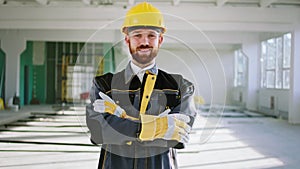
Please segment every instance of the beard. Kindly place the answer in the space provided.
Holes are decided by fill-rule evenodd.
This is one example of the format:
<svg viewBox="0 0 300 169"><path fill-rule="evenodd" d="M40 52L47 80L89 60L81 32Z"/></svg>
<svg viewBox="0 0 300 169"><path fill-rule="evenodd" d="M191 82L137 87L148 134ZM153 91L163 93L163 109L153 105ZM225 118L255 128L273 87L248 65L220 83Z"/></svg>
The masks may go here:
<svg viewBox="0 0 300 169"><path fill-rule="evenodd" d="M134 49L130 46L130 52L132 56L133 60L134 60L138 63L144 65L152 62L157 55L158 53L158 48L156 47L152 47L148 45L142 45Z"/></svg>

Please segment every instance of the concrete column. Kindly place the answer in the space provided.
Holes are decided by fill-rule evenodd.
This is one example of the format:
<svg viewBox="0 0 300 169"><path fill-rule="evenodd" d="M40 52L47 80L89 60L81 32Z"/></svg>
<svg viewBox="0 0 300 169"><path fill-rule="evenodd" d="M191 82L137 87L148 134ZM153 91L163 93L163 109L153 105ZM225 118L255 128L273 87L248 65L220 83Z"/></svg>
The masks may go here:
<svg viewBox="0 0 300 169"><path fill-rule="evenodd" d="M8 30L2 33L1 36L1 48L6 54L6 71L5 78L6 76L5 85L5 97L6 103L9 99L9 98L13 97L15 93L19 96L19 88L20 60L20 54L25 50L26 46L26 42L21 34L18 30Z"/></svg>
<svg viewBox="0 0 300 169"><path fill-rule="evenodd" d="M290 79L290 85L289 104L289 115L288 119L289 123L296 124L300 124L300 65L299 67L300 59L300 24L298 24L295 30L292 34L292 53L291 60Z"/></svg>
<svg viewBox="0 0 300 169"><path fill-rule="evenodd" d="M250 37L247 41L242 44L242 48L244 53L248 58L248 84L246 87L246 92L245 90L246 96L245 95L246 103L246 109L251 110L257 110L257 97L258 99L257 93L259 86L259 81L260 79L258 75L260 69L259 68L259 63L258 63L260 56L260 42L258 38L259 37Z"/></svg>

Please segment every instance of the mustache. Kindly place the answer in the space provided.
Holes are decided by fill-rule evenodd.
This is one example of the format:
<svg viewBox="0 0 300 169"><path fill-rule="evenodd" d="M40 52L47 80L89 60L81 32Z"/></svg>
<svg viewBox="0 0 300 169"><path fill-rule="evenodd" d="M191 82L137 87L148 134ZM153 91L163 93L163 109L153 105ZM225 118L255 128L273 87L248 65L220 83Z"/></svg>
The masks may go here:
<svg viewBox="0 0 300 169"><path fill-rule="evenodd" d="M148 45L141 45L136 48L138 49L143 49L154 48Z"/></svg>

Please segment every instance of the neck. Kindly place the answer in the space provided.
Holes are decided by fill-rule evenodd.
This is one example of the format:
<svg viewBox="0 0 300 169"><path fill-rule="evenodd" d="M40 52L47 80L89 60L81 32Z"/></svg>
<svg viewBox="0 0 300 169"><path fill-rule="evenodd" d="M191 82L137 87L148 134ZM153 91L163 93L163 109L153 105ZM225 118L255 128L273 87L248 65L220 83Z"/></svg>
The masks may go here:
<svg viewBox="0 0 300 169"><path fill-rule="evenodd" d="M141 69L145 68L150 65L154 63L154 61L144 64L139 63L134 60L132 60L132 63L141 68Z"/></svg>

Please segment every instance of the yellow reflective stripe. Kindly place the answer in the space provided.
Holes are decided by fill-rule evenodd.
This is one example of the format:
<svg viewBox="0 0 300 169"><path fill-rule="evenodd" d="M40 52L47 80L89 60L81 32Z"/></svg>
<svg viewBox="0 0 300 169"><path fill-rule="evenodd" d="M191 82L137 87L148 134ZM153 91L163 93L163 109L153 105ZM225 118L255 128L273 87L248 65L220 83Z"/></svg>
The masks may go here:
<svg viewBox="0 0 300 169"><path fill-rule="evenodd" d="M112 89L106 92L107 93L114 92L118 91L116 92L135 92L140 90L140 88L133 90L117 89Z"/></svg>
<svg viewBox="0 0 300 169"><path fill-rule="evenodd" d="M161 92L166 91L175 92L179 92L179 90L171 89L153 89L156 91L160 91Z"/></svg>
<svg viewBox="0 0 300 169"><path fill-rule="evenodd" d="M147 106L155 84L156 79L156 75L148 74L144 88L143 96L142 98L140 110L140 114L145 114Z"/></svg>

